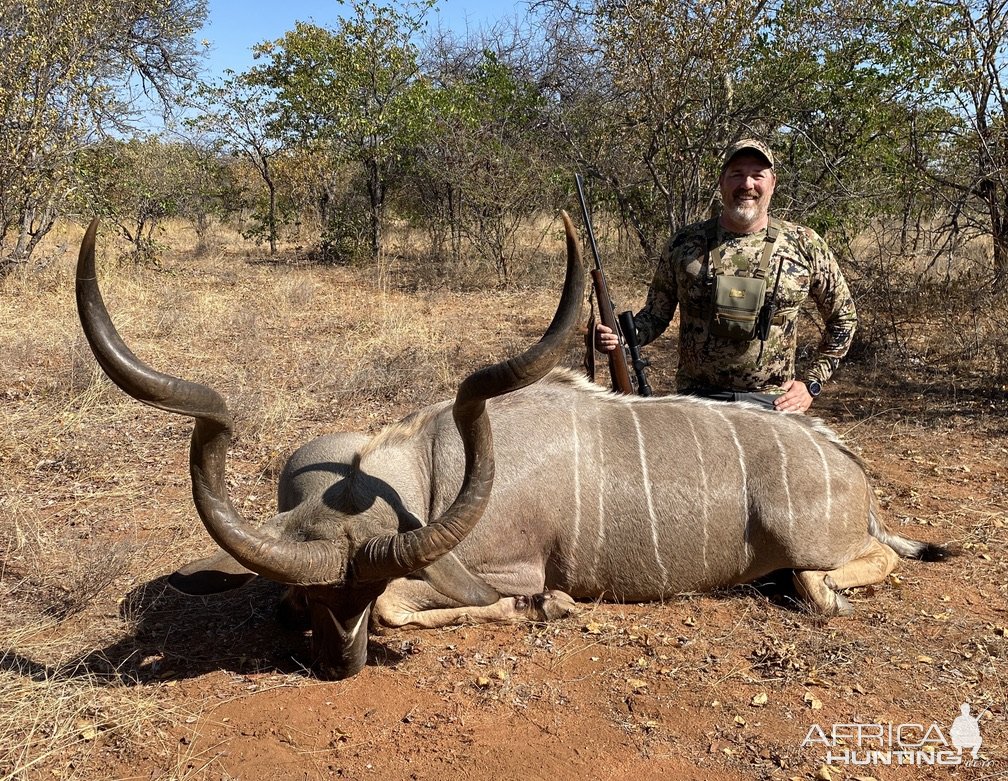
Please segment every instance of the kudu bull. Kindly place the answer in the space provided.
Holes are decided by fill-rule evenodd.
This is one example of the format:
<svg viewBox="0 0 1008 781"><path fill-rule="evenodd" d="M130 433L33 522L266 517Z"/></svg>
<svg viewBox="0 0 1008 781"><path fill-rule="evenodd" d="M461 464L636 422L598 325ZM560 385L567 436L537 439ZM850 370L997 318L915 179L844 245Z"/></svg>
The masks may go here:
<svg viewBox="0 0 1008 781"><path fill-rule="evenodd" d="M941 558L944 548L899 537L875 518L873 493L860 462L820 423L807 417L767 412L749 406L675 397L643 399L613 395L555 367L576 327L583 297L584 273L574 227L565 213L567 272L558 309L542 340L520 355L474 372L460 384L455 400L426 407L372 438L359 434L328 435L313 440L295 452L280 475L277 516L259 528L245 522L229 500L224 469L233 421L223 399L209 387L157 372L136 359L113 327L95 280L95 221L82 242L76 281L80 320L99 364L120 389L148 405L195 418L189 460L194 500L200 518L223 552L174 573L169 582L188 593L210 593L238 586L257 574L288 585L310 619L315 670L336 679L353 675L366 664L368 621L387 626L441 627L455 622L554 618L572 611L575 598L643 601L749 581L777 569L793 568L799 592L822 614L846 613L851 607L837 589L879 582L894 568L898 557Z"/></svg>

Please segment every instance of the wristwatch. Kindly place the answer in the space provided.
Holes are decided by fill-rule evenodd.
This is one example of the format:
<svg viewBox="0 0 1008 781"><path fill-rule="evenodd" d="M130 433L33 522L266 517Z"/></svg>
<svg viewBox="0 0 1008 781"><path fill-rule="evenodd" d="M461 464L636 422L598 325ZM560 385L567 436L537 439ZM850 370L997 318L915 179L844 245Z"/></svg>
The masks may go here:
<svg viewBox="0 0 1008 781"><path fill-rule="evenodd" d="M816 398L822 393L822 386L821 382L815 379L810 379L805 382L807 390L811 397Z"/></svg>

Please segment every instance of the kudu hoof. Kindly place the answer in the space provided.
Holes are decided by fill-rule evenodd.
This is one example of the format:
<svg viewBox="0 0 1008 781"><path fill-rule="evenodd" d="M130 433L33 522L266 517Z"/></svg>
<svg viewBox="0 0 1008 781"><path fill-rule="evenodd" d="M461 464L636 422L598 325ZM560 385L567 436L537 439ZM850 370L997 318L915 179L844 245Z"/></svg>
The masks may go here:
<svg viewBox="0 0 1008 781"><path fill-rule="evenodd" d="M548 621L560 619L578 611L575 601L564 592L555 590L548 590L531 597L532 606L537 615L535 620Z"/></svg>
<svg viewBox="0 0 1008 781"><path fill-rule="evenodd" d="M794 574L794 584L808 606L816 613L825 617L846 616L853 613L853 607L847 598L835 590L835 584L830 576L815 572L805 571L799 571Z"/></svg>

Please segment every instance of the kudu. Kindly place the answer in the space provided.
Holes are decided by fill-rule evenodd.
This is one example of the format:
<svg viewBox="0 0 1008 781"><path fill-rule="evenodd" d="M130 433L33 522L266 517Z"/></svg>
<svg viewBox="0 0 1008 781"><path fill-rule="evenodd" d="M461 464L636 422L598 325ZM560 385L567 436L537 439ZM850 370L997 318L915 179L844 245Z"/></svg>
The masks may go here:
<svg viewBox="0 0 1008 781"><path fill-rule="evenodd" d="M821 423L806 417L684 397L644 398L610 394L563 370L554 370L578 322L585 278L574 228L566 213L567 272L556 315L540 342L517 356L477 371L461 382L454 400L422 409L371 438L361 434L325 435L299 448L288 461L278 483L278 514L259 528L247 523L231 504L225 483L225 462L233 421L223 399L211 388L155 371L136 358L113 328L95 278L95 220L82 241L76 281L80 321L99 364L119 387L142 403L195 418L189 456L196 511L222 552L174 573L169 582L188 593L209 593L238 586L257 574L287 585L310 619L315 670L323 677L352 676L366 664L368 621L387 626L438 627L457 622L556 618L573 610L575 598L643 601L749 581L777 569L794 569L797 587L814 609L825 614L847 613L850 603L835 590L882 581L895 566L898 555L940 559L946 549L903 538L889 531L875 516L874 496L860 461Z"/></svg>

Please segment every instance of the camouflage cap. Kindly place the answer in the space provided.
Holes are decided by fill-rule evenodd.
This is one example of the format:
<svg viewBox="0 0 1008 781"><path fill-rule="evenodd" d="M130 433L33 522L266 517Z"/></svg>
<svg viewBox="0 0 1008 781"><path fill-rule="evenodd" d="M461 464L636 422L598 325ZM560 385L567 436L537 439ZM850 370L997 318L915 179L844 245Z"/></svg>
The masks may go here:
<svg viewBox="0 0 1008 781"><path fill-rule="evenodd" d="M722 165L722 172L735 156L746 151L755 153L765 158L772 169L775 165L774 157L769 147L760 140L751 138L747 138L738 141L727 148L724 155Z"/></svg>

